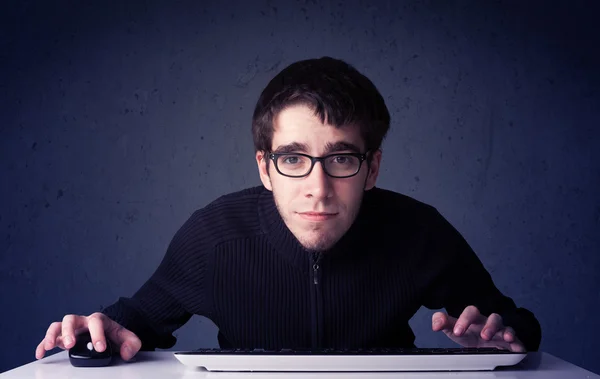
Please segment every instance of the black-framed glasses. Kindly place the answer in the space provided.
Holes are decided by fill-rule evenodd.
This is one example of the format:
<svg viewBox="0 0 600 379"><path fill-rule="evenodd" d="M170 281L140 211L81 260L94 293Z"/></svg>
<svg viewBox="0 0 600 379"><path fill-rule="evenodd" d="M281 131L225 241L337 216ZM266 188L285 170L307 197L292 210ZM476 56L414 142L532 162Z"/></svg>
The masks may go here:
<svg viewBox="0 0 600 379"><path fill-rule="evenodd" d="M339 153L331 154L321 157L313 157L309 155L301 153L269 153L268 156L274 163L276 170L282 175L287 177L298 178L307 176L311 173L316 162L321 162L324 172L329 176L335 178L347 178L356 175L360 170L363 161L367 160L367 154L357 153Z"/></svg>

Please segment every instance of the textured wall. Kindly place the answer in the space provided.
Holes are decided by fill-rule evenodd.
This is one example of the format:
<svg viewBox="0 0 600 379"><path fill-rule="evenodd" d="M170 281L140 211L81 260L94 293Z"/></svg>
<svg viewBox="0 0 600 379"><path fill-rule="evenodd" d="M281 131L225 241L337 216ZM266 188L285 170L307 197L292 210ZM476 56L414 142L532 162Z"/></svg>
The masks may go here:
<svg viewBox="0 0 600 379"><path fill-rule="evenodd" d="M599 35L596 27L597 2L493 1L443 1L249 2L240 0L224 6L215 1L111 4L58 1L3 2L0 9L0 305L1 372L34 359L34 349L50 323L68 313L90 314L115 301L118 296L132 294L157 267L173 234L193 211L224 193L259 184L250 136L250 116L260 90L278 70L298 59L328 55L348 60L372 79L386 97L394 121L384 148L384 165L379 184L434 205L468 238L501 289L539 317L543 328L542 349L600 373L596 319L599 309L600 191ZM178 349L216 346L216 329L208 320L197 317L179 331ZM420 345L448 344L446 337L430 332L430 310L420 311L412 322Z"/></svg>

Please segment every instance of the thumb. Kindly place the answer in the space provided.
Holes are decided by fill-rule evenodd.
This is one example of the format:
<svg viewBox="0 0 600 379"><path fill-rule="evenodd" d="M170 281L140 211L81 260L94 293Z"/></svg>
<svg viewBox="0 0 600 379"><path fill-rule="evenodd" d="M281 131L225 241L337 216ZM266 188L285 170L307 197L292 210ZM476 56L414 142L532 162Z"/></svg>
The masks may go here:
<svg viewBox="0 0 600 379"><path fill-rule="evenodd" d="M432 317L432 331L448 330L452 330L457 320L457 319L443 312L435 312Z"/></svg>
<svg viewBox="0 0 600 379"><path fill-rule="evenodd" d="M119 350L121 357L125 360L130 360L140 350L142 345L141 341L136 334L114 321L109 319L106 331L107 336L110 340Z"/></svg>

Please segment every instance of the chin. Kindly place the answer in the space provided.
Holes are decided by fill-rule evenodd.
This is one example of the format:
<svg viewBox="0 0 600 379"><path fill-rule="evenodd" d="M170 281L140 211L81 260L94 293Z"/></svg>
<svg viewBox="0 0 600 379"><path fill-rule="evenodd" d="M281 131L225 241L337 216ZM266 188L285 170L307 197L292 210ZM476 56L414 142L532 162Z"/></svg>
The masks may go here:
<svg viewBox="0 0 600 379"><path fill-rule="evenodd" d="M319 236L312 235L299 239L300 242L306 250L323 251L329 249L334 246L339 239L338 237L335 237L329 234L325 235L317 235Z"/></svg>

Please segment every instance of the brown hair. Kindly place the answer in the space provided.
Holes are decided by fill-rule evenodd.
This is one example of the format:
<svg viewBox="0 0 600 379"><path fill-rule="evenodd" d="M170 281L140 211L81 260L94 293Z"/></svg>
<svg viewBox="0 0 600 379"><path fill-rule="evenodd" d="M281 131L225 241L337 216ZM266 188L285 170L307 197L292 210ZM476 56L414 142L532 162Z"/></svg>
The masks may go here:
<svg viewBox="0 0 600 379"><path fill-rule="evenodd" d="M273 122L276 115L288 106L302 104L308 105L322 121L339 128L346 125L357 125L365 142L366 150L371 151L379 149L387 133L390 123L390 115L382 96L373 83L349 64L341 60L328 57L304 60L293 63L285 68L271 80L262 92L257 102L252 119L252 129L255 151L268 151L272 148Z"/></svg>

